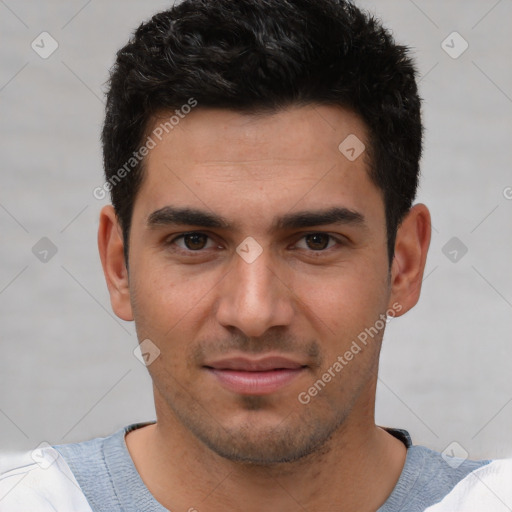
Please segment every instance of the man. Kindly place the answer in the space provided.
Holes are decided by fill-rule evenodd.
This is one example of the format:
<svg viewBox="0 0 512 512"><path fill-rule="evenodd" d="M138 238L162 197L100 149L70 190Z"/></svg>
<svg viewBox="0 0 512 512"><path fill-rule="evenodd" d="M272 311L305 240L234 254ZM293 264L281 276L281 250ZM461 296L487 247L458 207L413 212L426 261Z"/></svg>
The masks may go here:
<svg viewBox="0 0 512 512"><path fill-rule="evenodd" d="M343 0L187 0L141 24L131 41L119 52L111 76L103 138L106 184L95 193L110 191L113 205L102 209L97 242L114 313L126 321L134 320L142 353L153 381L157 422L129 426L106 438L45 449L36 455L37 464L9 470L3 478L5 510L183 511L259 510L421 511L441 501L462 480L491 461L445 461L439 453L413 444L407 431L376 426L374 410L379 355L386 322L409 311L418 301L430 238L430 215L425 205L413 205L418 181L422 128L414 66L405 47L398 46L379 22Z"/></svg>

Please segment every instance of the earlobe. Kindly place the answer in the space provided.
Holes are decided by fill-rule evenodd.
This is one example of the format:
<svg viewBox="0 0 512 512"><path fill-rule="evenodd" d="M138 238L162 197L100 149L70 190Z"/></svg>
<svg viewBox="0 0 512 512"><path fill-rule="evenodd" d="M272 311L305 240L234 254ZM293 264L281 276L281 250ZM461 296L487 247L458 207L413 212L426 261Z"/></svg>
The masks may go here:
<svg viewBox="0 0 512 512"><path fill-rule="evenodd" d="M399 303L402 307L399 316L411 309L418 301L420 295L421 287L431 235L431 222L429 210L423 203L413 206L404 219L398 229L395 244L395 251L391 271L391 293L390 304Z"/></svg>
<svg viewBox="0 0 512 512"><path fill-rule="evenodd" d="M125 262L124 253L124 246L121 228L112 205L108 205L103 207L100 214L98 234L98 246L102 265L106 281L110 296L111 303L114 313L120 318L127 321L133 320L129 289L128 274Z"/></svg>

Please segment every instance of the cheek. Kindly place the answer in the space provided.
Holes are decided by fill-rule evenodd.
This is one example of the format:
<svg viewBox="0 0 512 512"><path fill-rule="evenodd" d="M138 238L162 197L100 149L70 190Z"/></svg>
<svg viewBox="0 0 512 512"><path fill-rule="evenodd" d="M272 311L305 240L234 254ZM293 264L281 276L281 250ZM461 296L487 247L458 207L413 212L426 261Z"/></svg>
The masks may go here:
<svg viewBox="0 0 512 512"><path fill-rule="evenodd" d="M155 384L161 387L166 382L175 384L175 379L181 380L178 376L185 368L185 362L189 360L189 351L193 341L197 336L196 330L200 323L198 316L204 314L200 307L203 303L200 299L203 293L180 276L163 275L154 271L150 274L139 273L145 278L135 280L131 287L132 297L132 306L138 340L148 339L158 347L159 353L158 357L148 368Z"/></svg>
<svg viewBox="0 0 512 512"><path fill-rule="evenodd" d="M323 332L328 337L340 337L345 340L349 336L357 335L360 330L374 323L376 319L386 308L388 300L389 290L386 273L374 262L363 262L359 265L352 264L331 269L328 273L319 274L314 276L294 276L293 289L302 305L303 314L308 316L311 322L317 326L319 332Z"/></svg>
<svg viewBox="0 0 512 512"><path fill-rule="evenodd" d="M133 277L130 281L130 292L136 327L139 336L154 338L157 344L167 345L174 340L187 339L193 339L194 335L193 331L195 327L199 326L208 306L210 295L218 280L217 276L209 273L193 274L192 267L179 269L177 266L156 262L150 258L146 258L144 263L133 269Z"/></svg>
<svg viewBox="0 0 512 512"><path fill-rule="evenodd" d="M130 291L135 322L137 327L148 331L145 336L157 335L165 326L164 324L168 324L168 329L174 322L174 317L178 316L180 312L173 303L173 297L176 295L179 288L174 280L164 278L163 280L155 270L148 267L147 269L140 268L133 272L133 278L130 283ZM178 307L182 304L178 302Z"/></svg>

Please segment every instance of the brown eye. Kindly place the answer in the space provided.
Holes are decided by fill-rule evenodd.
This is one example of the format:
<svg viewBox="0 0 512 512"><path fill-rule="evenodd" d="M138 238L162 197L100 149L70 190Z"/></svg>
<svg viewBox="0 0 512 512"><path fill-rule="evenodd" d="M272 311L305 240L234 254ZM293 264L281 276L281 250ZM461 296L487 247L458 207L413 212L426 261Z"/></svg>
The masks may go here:
<svg viewBox="0 0 512 512"><path fill-rule="evenodd" d="M208 238L208 236L201 233L191 233L183 235L184 245L190 250L198 250L203 249L206 245Z"/></svg>
<svg viewBox="0 0 512 512"><path fill-rule="evenodd" d="M331 237L325 233L314 233L305 236L306 243L309 248L313 250L323 250L327 248Z"/></svg>

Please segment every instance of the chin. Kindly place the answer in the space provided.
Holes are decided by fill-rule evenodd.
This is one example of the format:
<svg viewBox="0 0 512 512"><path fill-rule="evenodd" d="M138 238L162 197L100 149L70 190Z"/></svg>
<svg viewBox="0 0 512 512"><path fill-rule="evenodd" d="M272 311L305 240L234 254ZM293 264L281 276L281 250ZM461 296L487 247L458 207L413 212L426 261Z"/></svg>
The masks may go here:
<svg viewBox="0 0 512 512"><path fill-rule="evenodd" d="M252 411L244 415L245 419L237 421L233 418L228 426L215 425L216 428L203 428L193 429L194 434L212 451L224 458L233 462L254 465L265 466L296 462L314 453L319 453L337 428L337 424L319 421L318 418L308 422L296 415L291 414L284 417L273 414L269 416L265 411L256 412Z"/></svg>

